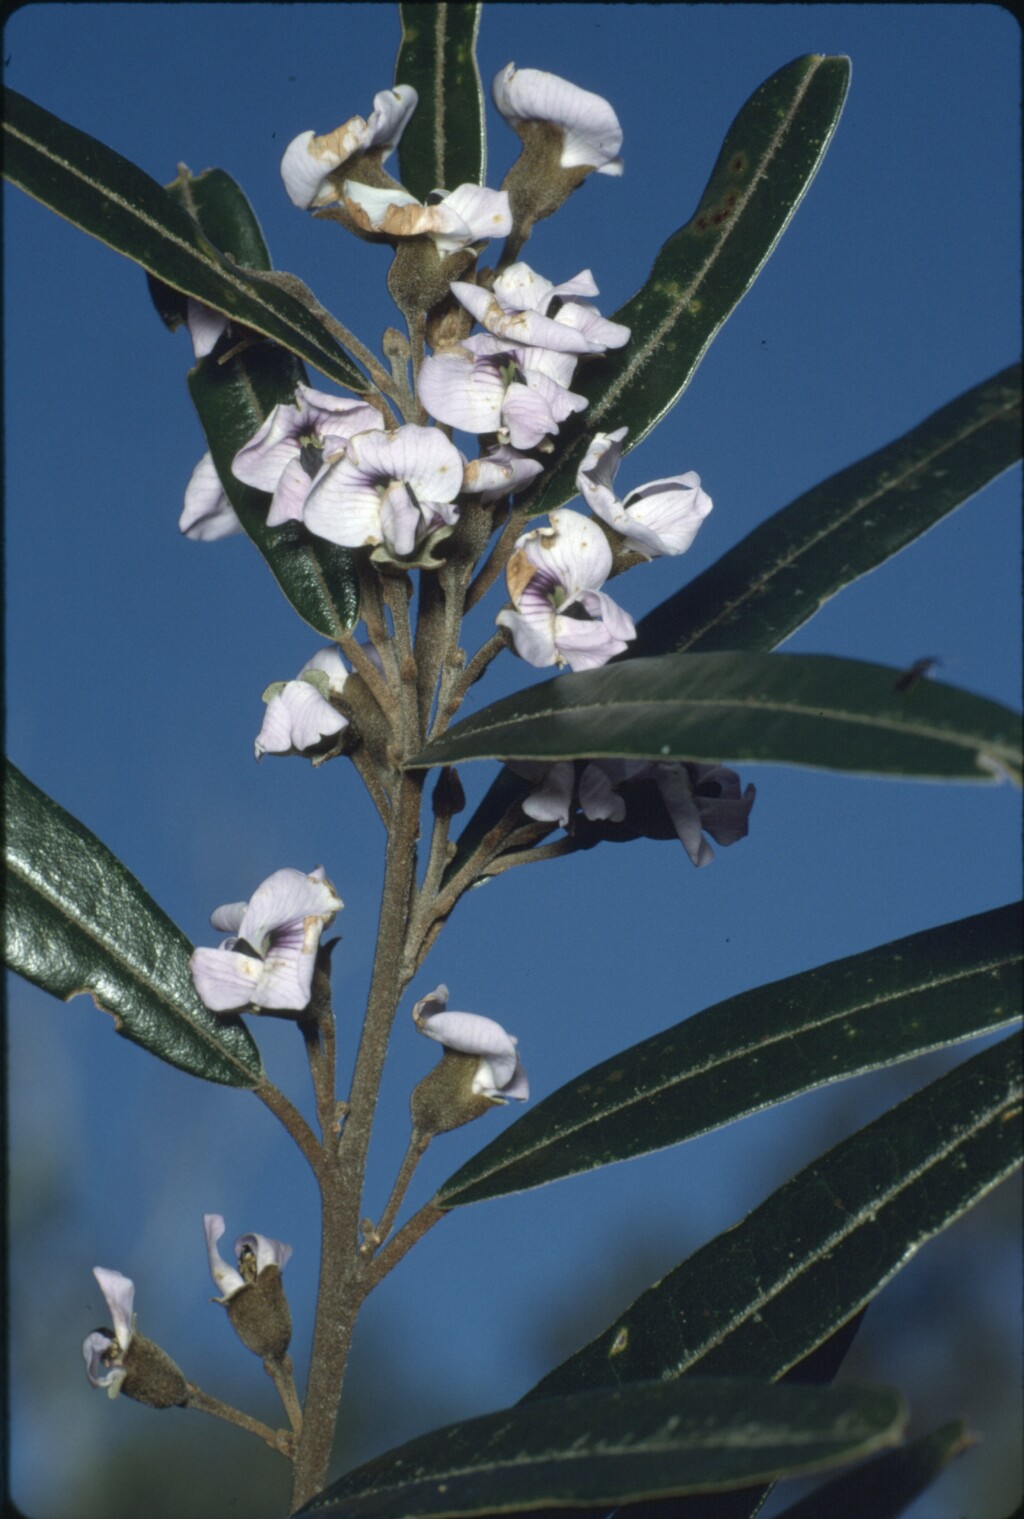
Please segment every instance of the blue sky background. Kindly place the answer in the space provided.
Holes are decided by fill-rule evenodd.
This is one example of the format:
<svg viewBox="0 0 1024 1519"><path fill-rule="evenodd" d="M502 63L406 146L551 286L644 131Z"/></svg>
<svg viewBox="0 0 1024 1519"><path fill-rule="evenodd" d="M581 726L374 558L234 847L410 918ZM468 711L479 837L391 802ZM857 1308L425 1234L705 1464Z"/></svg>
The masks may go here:
<svg viewBox="0 0 1024 1519"><path fill-rule="evenodd" d="M719 335L678 407L621 469L623 487L695 468L716 505L691 551L618 580L614 594L638 617L806 488L892 439L1019 353L1019 29L998 6L500 5L485 9L479 52L485 85L506 62L554 71L612 100L624 128L624 178L593 177L529 242L526 259L556 283L590 266L609 315L642 284L658 246L691 215L732 118L764 78L805 52L849 53L854 75L845 113L819 175L759 281ZM192 349L159 324L138 269L6 188L7 739L13 761L122 858L193 941L215 943L207 916L279 867L324 865L346 903L334 965L340 1045L351 1060L371 964L383 835L351 767L251 756L266 683L293 675L317 646L245 539L194 545L176 532L183 491L204 444L184 386ZM15 979L9 987L11 1476L15 1501L37 1519L129 1519L162 1492L176 1515L175 1477L196 1471L195 1515L283 1512L285 1464L223 1425L89 1394L78 1347L106 1314L90 1268L115 1266L136 1280L139 1322L204 1388L277 1422L273 1391L212 1305L200 1222L204 1210L294 1244L287 1275L300 1373L311 1329L318 1245L315 1190L303 1162L260 1103L172 1071L120 1038L86 998L65 1006ZM411 1001L445 979L454 1005L496 1018L517 1035L536 1099L592 1063L728 995L1012 899L1019 888L1019 796L1008 786L937 786L748 766L760 789L749 837L697 873L677 845L642 842L510 874L462 902L399 1014L371 1158L367 1211L380 1213L408 1138L407 1095L436 1055L411 1029ZM952 1063L942 1056L815 1094L682 1148L450 1216L381 1287L364 1314L349 1375L346 1465L438 1424L507 1404L688 1252L741 1217L802 1164ZM41 5L16 12L3 35L8 83L168 181L179 164L227 169L249 193L278 268L293 270L371 346L396 317L383 285L389 254L298 213L282 192L277 165L290 138L364 113L393 76L398 10L388 5ZM1019 1497L1019 1271L1015 1190L1004 1188L915 1260L870 1312L844 1374L896 1384L909 1395L915 1433L963 1415L985 1439L912 1511L916 1519L1001 1519ZM939 678L1016 706L1020 692L1019 471L823 609L786 647L903 665L940 655ZM515 1115L509 1110L434 1143L410 1194L413 1207ZM272 1079L306 1106L303 1054L289 1025L253 1024ZM509 654L472 693L467 712L537 677ZM519 144L492 110L488 183L498 185ZM493 594L466 633L471 651L487 636L501 600ZM463 769L472 803L494 774L487 764Z"/></svg>

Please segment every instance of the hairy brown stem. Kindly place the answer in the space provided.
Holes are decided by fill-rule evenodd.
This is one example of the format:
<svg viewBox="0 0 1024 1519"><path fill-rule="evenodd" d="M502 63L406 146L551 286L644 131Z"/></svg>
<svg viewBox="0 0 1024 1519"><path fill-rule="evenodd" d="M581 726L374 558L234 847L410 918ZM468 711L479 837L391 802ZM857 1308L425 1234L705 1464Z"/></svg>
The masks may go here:
<svg viewBox="0 0 1024 1519"><path fill-rule="evenodd" d="M278 1088L264 1078L253 1090L255 1095L273 1112L291 1136L316 1175L320 1177L322 1169L322 1154L314 1132L295 1106Z"/></svg>
<svg viewBox="0 0 1024 1519"><path fill-rule="evenodd" d="M279 1360L265 1358L263 1364L267 1374L274 1382L288 1417L292 1429L296 1436L301 1434L303 1419L302 1411L294 1381L291 1358L286 1355Z"/></svg>
<svg viewBox="0 0 1024 1519"><path fill-rule="evenodd" d="M258 1420L206 1393L195 1384L186 1382L187 1394L187 1407L212 1415L258 1436L272 1449L289 1459L294 1459L294 1436L286 1430L275 1430Z"/></svg>
<svg viewBox="0 0 1024 1519"><path fill-rule="evenodd" d="M371 1262L365 1283L365 1289L367 1293L377 1286L382 1279L393 1269L409 1250L437 1223L445 1216L445 1211L429 1202L409 1219L403 1227L380 1251Z"/></svg>

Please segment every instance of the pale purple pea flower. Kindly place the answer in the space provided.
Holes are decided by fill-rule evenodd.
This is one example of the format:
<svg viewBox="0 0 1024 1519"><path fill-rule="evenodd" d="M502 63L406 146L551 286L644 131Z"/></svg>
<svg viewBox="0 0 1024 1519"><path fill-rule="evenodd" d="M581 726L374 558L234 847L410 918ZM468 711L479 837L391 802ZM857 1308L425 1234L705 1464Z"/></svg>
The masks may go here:
<svg viewBox="0 0 1024 1519"><path fill-rule="evenodd" d="M385 238L429 237L441 255L456 252L474 243L508 235L513 226L507 193L465 183L449 193L437 189L424 204L400 188L380 187L345 181L342 199L356 229Z"/></svg>
<svg viewBox="0 0 1024 1519"><path fill-rule="evenodd" d="M630 328L607 320L578 297L598 295L598 289L589 270L585 270L571 280L555 286L522 261L509 266L494 282L493 293L469 282L453 281L451 292L489 333L518 345L541 347L557 352L580 354L602 354L610 347L621 347L629 340ZM553 317L546 314L555 300L562 302Z"/></svg>
<svg viewBox="0 0 1024 1519"><path fill-rule="evenodd" d="M345 456L327 463L314 481L303 508L303 520L311 532L334 543L351 548L382 545L400 559L411 555L419 542L441 524L452 526L459 518L455 501L463 482L463 459L456 447L436 429L407 424L391 432L377 431L360 433L350 441Z"/></svg>
<svg viewBox="0 0 1024 1519"><path fill-rule="evenodd" d="M217 1301L225 1304L240 1290L251 1283L268 1266L275 1266L282 1271L292 1254L292 1246L256 1233L243 1234L234 1242L234 1252L238 1267L231 1265L222 1258L217 1247L226 1227L223 1216L215 1214L205 1214L204 1225L211 1276L222 1295Z"/></svg>
<svg viewBox="0 0 1024 1519"><path fill-rule="evenodd" d="M354 116L330 133L318 137L311 131L304 132L290 142L282 159L281 174L289 199L301 209L315 209L339 200L343 180L361 169L361 160L368 157L370 161L361 171L380 174L384 163L397 144L418 101L417 91L407 84L375 94L373 111L368 119Z"/></svg>
<svg viewBox="0 0 1024 1519"><path fill-rule="evenodd" d="M588 517L560 508L549 513L550 527L532 530L519 538L505 572L513 608L500 611L496 621L511 632L516 652L531 665L567 664L574 671L598 667L623 651L636 632L632 618L600 588L612 569L612 554L603 533ZM574 608L584 616L569 615Z"/></svg>
<svg viewBox="0 0 1024 1519"><path fill-rule="evenodd" d="M577 474L577 487L593 512L625 538L630 546L649 558L684 553L692 544L704 518L712 511L713 501L700 487L700 477L693 472L650 482L633 490L621 501L615 496L612 483L622 458L621 443L629 429L621 428L609 434L600 433L595 436Z"/></svg>
<svg viewBox="0 0 1024 1519"><path fill-rule="evenodd" d="M464 493L479 495L482 502L490 502L520 491L543 471L543 464L507 445L500 445L475 459L465 463L462 489Z"/></svg>
<svg viewBox="0 0 1024 1519"><path fill-rule="evenodd" d="M320 866L307 875L290 867L276 871L259 886L249 901L225 905L211 915L212 926L231 935L218 949L196 948L188 963L199 995L204 1004L214 1012L235 1012L250 1006L257 1009L302 1011L309 1005L314 968L321 935L344 905Z"/></svg>
<svg viewBox="0 0 1024 1519"><path fill-rule="evenodd" d="M202 457L192 473L185 495L183 510L179 519L179 529L183 535L194 541L214 541L245 531L224 491L211 455L208 451Z"/></svg>
<svg viewBox="0 0 1024 1519"><path fill-rule="evenodd" d="M563 169L586 167L607 175L622 175L622 162L617 156L622 142L622 130L615 112L606 100L548 72L531 69L518 69L510 62L493 80L492 93L495 104L508 123L522 136L521 124L540 121L553 124L562 130L562 145L559 163Z"/></svg>
<svg viewBox="0 0 1024 1519"><path fill-rule="evenodd" d="M273 494L266 525L276 527L287 521L301 521L306 496L325 458L343 453L353 434L380 427L380 413L360 400L331 395L299 383L295 403L280 403L274 407L256 434L236 454L231 467L236 478L255 489Z"/></svg>
<svg viewBox="0 0 1024 1519"><path fill-rule="evenodd" d="M524 813L536 820L567 827L577 806L588 821L638 822L636 797L630 808L630 783L652 782L657 789L672 828L695 867L705 867L715 855L702 834L707 833L724 848L746 836L757 789L750 783L742 792L739 774L723 765L617 759L587 761L576 783L574 762L543 763L515 761L510 767L535 788L522 804ZM650 835L664 838L664 831L654 826ZM648 832L642 822L637 832Z"/></svg>
<svg viewBox="0 0 1024 1519"><path fill-rule="evenodd" d="M456 348L430 356L422 364L417 387L421 402L433 418L471 434L495 434L500 442L521 451L533 448L554 433L567 417L586 408L588 401L538 370L523 368L505 346L494 352L485 351L487 346L501 341L483 333ZM542 350L521 350L523 354Z"/></svg>
<svg viewBox="0 0 1024 1519"><path fill-rule="evenodd" d="M319 649L303 666L293 680L272 685L263 696L267 704L262 725L254 746L257 762L265 753L284 754L316 747L321 739L342 732L348 725L348 719L333 706L329 698L342 694L350 672L335 644ZM371 644L367 649L368 657L381 669L381 659Z"/></svg>
<svg viewBox="0 0 1024 1519"><path fill-rule="evenodd" d="M101 1330L93 1331L83 1342L83 1352L88 1380L94 1387L106 1389L110 1398L118 1396L126 1376L126 1371L122 1363L134 1336L134 1283L117 1271L96 1267L93 1271L110 1311L114 1337Z"/></svg>
<svg viewBox="0 0 1024 1519"><path fill-rule="evenodd" d="M476 1014L447 1010L448 988L443 983L414 1006L413 1017L419 1031L449 1050L479 1057L479 1063L471 1084L471 1091L496 1103L504 1103L511 1099L524 1102L529 1096L528 1081L517 1052L517 1040L511 1036L495 1021Z"/></svg>

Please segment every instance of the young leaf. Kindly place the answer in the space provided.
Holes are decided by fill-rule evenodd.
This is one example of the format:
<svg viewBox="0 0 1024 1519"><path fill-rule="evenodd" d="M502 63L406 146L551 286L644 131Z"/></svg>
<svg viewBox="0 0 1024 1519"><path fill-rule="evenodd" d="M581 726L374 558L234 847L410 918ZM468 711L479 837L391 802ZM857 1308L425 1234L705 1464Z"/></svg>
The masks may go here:
<svg viewBox="0 0 1024 1519"><path fill-rule="evenodd" d="M947 1227L1021 1163L1022 1041L1019 1033L987 1049L907 1099L802 1170L739 1223L705 1245L637 1299L610 1328L542 1379L526 1396L531 1401L597 1387L692 1374L778 1378L873 1297L928 1239Z"/></svg>
<svg viewBox="0 0 1024 1519"><path fill-rule="evenodd" d="M1006 707L953 687L926 681L909 692L895 689L898 671L877 665L830 656L738 653L668 654L556 677L491 704L426 746L410 764L417 767L484 758L545 760L616 756L662 760L777 762L870 774L990 781L996 769L1021 774L1020 719Z"/></svg>
<svg viewBox="0 0 1024 1519"><path fill-rule="evenodd" d="M784 1510L778 1519L842 1519L846 1516L868 1515L873 1519L897 1519L921 1493L931 1486L947 1465L975 1443L965 1423L954 1421L893 1451L875 1457L852 1471L837 1476L800 1501Z"/></svg>
<svg viewBox="0 0 1024 1519"><path fill-rule="evenodd" d="M759 525L724 556L643 618L626 658L670 652L708 652L727 649L770 650L786 640L833 595L905 547L1021 458L1021 368L1015 364L951 401L894 442L822 482Z"/></svg>
<svg viewBox="0 0 1024 1519"><path fill-rule="evenodd" d="M36 199L166 283L281 344L340 385L363 394L370 383L325 328L293 294L249 274L221 254L168 192L134 163L12 90L4 89L4 176Z"/></svg>
<svg viewBox="0 0 1024 1519"><path fill-rule="evenodd" d="M211 355L203 359L190 371L188 385L223 487L244 528L271 569L287 599L307 623L331 640L354 625L359 611L358 573L351 551L314 536L300 522L289 522L272 529L266 525L269 496L239 482L231 472L232 459L245 442L251 439L275 404L293 400L296 384L305 378L303 369L290 353L274 344L258 342L221 363Z"/></svg>
<svg viewBox="0 0 1024 1519"><path fill-rule="evenodd" d="M244 1025L218 1019L199 1002L187 966L192 946L118 859L86 828L31 783L9 760L5 773L6 839L5 959L9 967L62 1000L89 992L99 1008L113 1015L115 1030L174 1066L209 1081L241 1087L256 1086L263 1075L259 1051Z"/></svg>
<svg viewBox="0 0 1024 1519"><path fill-rule="evenodd" d="M405 188L421 200L435 189L453 190L462 183L484 184L486 156L483 94L475 51L482 5L478 3L451 3L441 0L437 3L399 3L402 33L395 69L395 84L411 84L420 95L416 110L399 143L400 180Z"/></svg>
<svg viewBox="0 0 1024 1519"><path fill-rule="evenodd" d="M456 1172L439 1190L435 1204L448 1208L518 1191L684 1141L819 1086L885 1066L1004 1026L1021 1015L1021 904L1016 903L920 933L741 994L698 1013L586 1071L534 1107Z"/></svg>
<svg viewBox="0 0 1024 1519"><path fill-rule="evenodd" d="M808 55L785 66L760 86L733 121L695 215L664 243L646 283L613 317L632 329L628 345L580 368L572 388L589 399L588 409L560 430L557 454L529 504L532 515L558 508L576 494L575 477L589 438L597 431L629 426L624 451L636 446L680 398L714 336L752 284L783 233L819 167L839 119L851 75L848 58Z"/></svg>
<svg viewBox="0 0 1024 1519"><path fill-rule="evenodd" d="M619 1503L651 1495L710 1491L836 1465L899 1442L906 1414L898 1393L876 1388L774 1386L733 1379L695 1379L671 1384L653 1382L523 1405L435 1430L365 1464L329 1487L299 1514L346 1519L425 1519L429 1516L486 1515L523 1507L552 1509L563 1503Z"/></svg>

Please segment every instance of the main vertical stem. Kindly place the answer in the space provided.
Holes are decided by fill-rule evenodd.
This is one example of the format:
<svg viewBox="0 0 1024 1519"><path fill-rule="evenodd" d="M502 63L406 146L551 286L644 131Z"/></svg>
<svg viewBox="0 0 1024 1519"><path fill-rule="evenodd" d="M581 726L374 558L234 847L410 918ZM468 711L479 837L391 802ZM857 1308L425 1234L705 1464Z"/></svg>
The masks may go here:
<svg viewBox="0 0 1024 1519"><path fill-rule="evenodd" d="M356 1317L367 1288L367 1259L359 1254L359 1233L364 1175L374 1113L395 1010L407 980L402 969L410 906L416 878L416 844L419 828L422 775L411 774L398 779L390 823L376 953L368 1003L341 1141L336 1145L327 1139L320 1178L322 1201L322 1236L320 1283L303 1428L296 1455L292 1495L292 1512L307 1503L326 1483L341 1390Z"/></svg>

